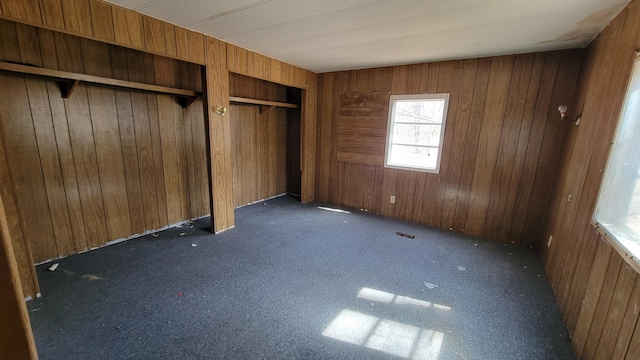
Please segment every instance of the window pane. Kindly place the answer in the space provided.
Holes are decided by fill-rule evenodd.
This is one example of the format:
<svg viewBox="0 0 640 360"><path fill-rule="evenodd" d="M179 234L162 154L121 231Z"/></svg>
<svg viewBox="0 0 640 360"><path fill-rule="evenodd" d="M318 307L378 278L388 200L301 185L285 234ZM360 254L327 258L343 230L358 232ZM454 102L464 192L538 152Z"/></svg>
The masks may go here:
<svg viewBox="0 0 640 360"><path fill-rule="evenodd" d="M417 167L427 169L436 169L436 167L438 156L438 148L428 148L412 146L396 145L392 145L390 151L388 165Z"/></svg>
<svg viewBox="0 0 640 360"><path fill-rule="evenodd" d="M422 145L439 146L440 138L441 125L422 125L400 124L395 124L394 126L393 143L411 144Z"/></svg>
<svg viewBox="0 0 640 360"><path fill-rule="evenodd" d="M445 104L445 100L441 99L423 99L419 100L399 100L395 102L394 122L434 123L438 124L442 123Z"/></svg>
<svg viewBox="0 0 640 360"><path fill-rule="evenodd" d="M625 100L611 152L594 217L608 232L615 236L617 240L636 256L640 255L636 250L640 243L640 184L639 180L640 174L640 125L640 76L638 62L636 62Z"/></svg>

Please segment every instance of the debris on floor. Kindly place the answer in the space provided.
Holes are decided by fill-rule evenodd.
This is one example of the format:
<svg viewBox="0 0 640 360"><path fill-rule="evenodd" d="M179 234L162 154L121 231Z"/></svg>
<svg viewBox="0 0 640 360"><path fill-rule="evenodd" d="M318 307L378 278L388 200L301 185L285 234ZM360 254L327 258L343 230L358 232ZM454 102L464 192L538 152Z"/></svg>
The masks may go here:
<svg viewBox="0 0 640 360"><path fill-rule="evenodd" d="M158 236L158 235L159 234L155 233L151 235L155 238L159 237Z"/></svg>
<svg viewBox="0 0 640 360"><path fill-rule="evenodd" d="M91 274L86 274L81 277L84 278L85 278L89 280L89 281L104 280L104 279L98 276Z"/></svg>
<svg viewBox="0 0 640 360"><path fill-rule="evenodd" d="M69 276L76 274L72 271L64 269L62 269L63 273Z"/></svg>
<svg viewBox="0 0 640 360"><path fill-rule="evenodd" d="M197 247L197 244L193 243L192 242L191 247Z"/></svg>
<svg viewBox="0 0 640 360"><path fill-rule="evenodd" d="M462 266L457 266L457 269L460 271L466 271L466 267Z"/></svg>
<svg viewBox="0 0 640 360"><path fill-rule="evenodd" d="M416 237L413 235L401 232L396 232L396 234L400 236L405 237L412 239L413 239Z"/></svg>
<svg viewBox="0 0 640 360"><path fill-rule="evenodd" d="M424 286L428 288L429 289L434 289L439 287L438 285L428 282L424 282Z"/></svg>
<svg viewBox="0 0 640 360"><path fill-rule="evenodd" d="M58 268L59 264L60 263L55 263L49 267L48 270L49 271L53 272L54 271Z"/></svg>
<svg viewBox="0 0 640 360"><path fill-rule="evenodd" d="M180 232L180 236L184 236L188 234L186 232L182 232L181 234Z"/></svg>

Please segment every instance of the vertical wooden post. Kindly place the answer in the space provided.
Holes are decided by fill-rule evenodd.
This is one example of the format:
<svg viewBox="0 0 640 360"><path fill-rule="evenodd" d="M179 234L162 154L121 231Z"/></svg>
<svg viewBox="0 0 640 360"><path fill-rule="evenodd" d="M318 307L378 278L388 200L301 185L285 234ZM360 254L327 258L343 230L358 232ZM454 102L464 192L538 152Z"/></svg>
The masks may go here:
<svg viewBox="0 0 640 360"><path fill-rule="evenodd" d="M314 200L315 190L315 171L316 149L316 114L317 92L317 74L311 72L307 72L307 87L302 96L301 131L301 149L301 202L306 203Z"/></svg>
<svg viewBox="0 0 640 360"><path fill-rule="evenodd" d="M212 222L212 232L218 233L233 227L235 223L233 198L231 144L231 130L229 114L221 115L216 112L216 106L221 105L229 110L229 77L226 65L226 44L212 38L207 38L207 58L203 88L204 95L205 116L209 162L210 198Z"/></svg>
<svg viewBox="0 0 640 360"><path fill-rule="evenodd" d="M17 264L14 254L5 214L4 205L0 196L0 288L2 292L0 299L0 359L38 359L37 353L21 285Z"/></svg>

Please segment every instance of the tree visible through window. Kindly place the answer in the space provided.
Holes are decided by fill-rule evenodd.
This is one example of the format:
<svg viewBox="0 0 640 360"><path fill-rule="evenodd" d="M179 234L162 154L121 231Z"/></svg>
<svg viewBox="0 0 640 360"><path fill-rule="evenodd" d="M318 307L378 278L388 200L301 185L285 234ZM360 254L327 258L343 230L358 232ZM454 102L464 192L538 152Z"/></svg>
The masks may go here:
<svg viewBox="0 0 640 360"><path fill-rule="evenodd" d="M625 248L626 253L632 257L640 258L640 124L640 60L636 60L631 76L606 170L603 180L594 216L595 222Z"/></svg>
<svg viewBox="0 0 640 360"><path fill-rule="evenodd" d="M391 95L390 104L385 163L386 167L410 169L438 173L440 164L448 104L449 94L422 94L418 95Z"/></svg>

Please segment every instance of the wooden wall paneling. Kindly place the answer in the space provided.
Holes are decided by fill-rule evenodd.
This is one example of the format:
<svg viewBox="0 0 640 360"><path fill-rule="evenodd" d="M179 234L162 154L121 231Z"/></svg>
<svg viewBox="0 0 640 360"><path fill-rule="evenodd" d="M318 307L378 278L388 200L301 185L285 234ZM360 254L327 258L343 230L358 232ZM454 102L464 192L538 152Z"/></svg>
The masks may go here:
<svg viewBox="0 0 640 360"><path fill-rule="evenodd" d="M541 53L537 53L534 57L531 72L531 76L526 94L521 124L514 156L513 170L509 180L505 207L498 239L502 242L506 243L510 241L520 242L520 238L510 238L512 221L513 221L516 204L522 182L527 182L528 178L523 178L523 174L525 165L525 160L534 119L536 104L543 74L545 61L545 55Z"/></svg>
<svg viewBox="0 0 640 360"><path fill-rule="evenodd" d="M587 175L589 159L593 150L593 142L587 146L587 144L581 141L578 146L573 148L571 158L578 163L583 164L579 169L573 169L575 177L573 175L564 182L561 192L557 192L557 194L565 194L559 204L558 217L568 224L573 224L576 218L578 201L581 195L584 184L584 177ZM565 249L571 246L570 242L565 240L565 236L570 232L573 227L572 225L564 226L560 231L555 233L555 237L560 240L555 243L551 242L551 246L547 251L545 255L547 261L546 266L550 274L550 280L554 289L560 284L562 276L562 267L566 259L566 254ZM588 124L581 129L583 141L589 139L594 142L597 136L597 127L592 124ZM600 100L586 104L584 111L592 111L594 105L603 104ZM571 202L567 201L567 195L576 196L576 202ZM591 81L595 81L598 77L594 77ZM601 94L604 100L604 91ZM607 44L600 42L601 46Z"/></svg>
<svg viewBox="0 0 640 360"><path fill-rule="evenodd" d="M182 108L173 97L171 104L171 108L173 115L173 120L175 136L177 168L178 172L178 198L181 215L180 220L191 218L188 215L189 200L187 172L186 169L185 125ZM169 59L171 83L171 87L181 87L181 73L177 61L173 59Z"/></svg>
<svg viewBox="0 0 640 360"><path fill-rule="evenodd" d="M144 41L145 48L150 51L161 54L167 54L167 41L165 37L165 30L163 21L147 16L143 15Z"/></svg>
<svg viewBox="0 0 640 360"><path fill-rule="evenodd" d="M330 143L331 149L331 168L329 169L330 173L330 178L331 190L329 194L330 198L330 203L340 205L340 201L342 201L341 192L340 190L343 185L341 175L342 175L341 171L344 164L340 162L337 162L337 141L333 141ZM345 90L345 82L348 82L348 72L341 72L337 74L335 86L332 90L333 97L334 111L339 108L340 98L340 93ZM337 136L338 123L335 119L336 113L330 113L331 121L331 135L333 139ZM326 143L325 139L321 140Z"/></svg>
<svg viewBox="0 0 640 360"><path fill-rule="evenodd" d="M260 115L258 110L258 115L255 119L255 145L257 162L255 165L257 193L259 194L258 198L265 198L269 197L268 190L268 180L269 175L267 172L268 159L271 155L268 151L269 135L267 131L268 127L268 123L272 121L278 117L279 113L285 113L280 116L286 117L286 110L274 108L266 114L268 116L260 116Z"/></svg>
<svg viewBox="0 0 640 360"><path fill-rule="evenodd" d="M128 206L130 225L130 230L129 234L140 234L149 229L158 229L146 227L145 214L145 209L142 198L141 177L138 160L138 152L136 144L136 134L134 120L133 99L134 101L133 92L122 90L115 90L115 99L121 148L121 152L126 188L126 195ZM110 48L113 77L118 79L129 80L129 74L127 60L127 54L129 51L123 48L112 46ZM135 100L146 103L145 97L135 97Z"/></svg>
<svg viewBox="0 0 640 360"><path fill-rule="evenodd" d="M3 15L12 18L35 24L42 24L42 16L39 4L37 1L27 0L2 0L1 5Z"/></svg>
<svg viewBox="0 0 640 360"><path fill-rule="evenodd" d="M439 222L440 215L436 213L438 208L438 207L430 205L436 203L438 194L437 188L440 175L432 173L424 173L424 182L422 192L422 207L420 217L420 223L432 226L436 226L436 218ZM437 93L440 67L441 63L431 63L427 68L423 69L423 77L420 85L422 89L426 89L425 93ZM388 200L387 198L382 201Z"/></svg>
<svg viewBox="0 0 640 360"><path fill-rule="evenodd" d="M629 348L630 342L637 325L639 310L638 312L638 307L640 304L640 277L636 273L635 281L623 318L618 335L614 340L615 342L615 346L612 352L611 359L623 359Z"/></svg>
<svg viewBox="0 0 640 360"><path fill-rule="evenodd" d="M0 330L0 358L7 359L37 359L38 357L29 319L28 311L24 302L24 298L18 265L14 255L13 242L5 213L3 200L0 195L0 286L3 290L3 295L0 299L0 306L2 310L0 314L0 322L2 326Z"/></svg>
<svg viewBox="0 0 640 360"><path fill-rule="evenodd" d="M580 310L572 337L572 343L577 356L581 357L585 346L593 318L598 306L600 294L601 294L608 268L619 268L620 262L615 256L612 256L612 247L603 241L599 241L594 261L591 268L586 292Z"/></svg>
<svg viewBox="0 0 640 360"><path fill-rule="evenodd" d="M253 65L253 69L249 69L249 72L252 73L252 76L259 79L264 79L265 77L264 69L265 56L257 53L252 52L248 52L251 57L250 64Z"/></svg>
<svg viewBox="0 0 640 360"><path fill-rule="evenodd" d="M130 150L133 156L137 156L137 160L128 160L129 174L134 174L137 167L138 173L138 184L134 184L133 190L130 196L130 211L135 211L137 204L141 204L141 214L144 218L144 229L158 229L162 227L158 214L159 203L156 194L156 176L161 178L162 174L155 175L153 149L151 135L148 95L140 92L130 92L131 104L132 124L128 125L129 131L125 136L126 140L120 140L136 147ZM145 78L144 71L144 54L127 49L126 53L127 65L127 75L131 81L144 82ZM132 229L138 228L132 224L140 222L131 214ZM139 186L140 201L136 201L138 192L135 186Z"/></svg>
<svg viewBox="0 0 640 360"><path fill-rule="evenodd" d="M630 265L625 262L620 271L616 284L612 299L604 320L602 330L595 352L594 358L605 358L611 356L616 345L616 341L626 314L626 309L638 274Z"/></svg>
<svg viewBox="0 0 640 360"><path fill-rule="evenodd" d="M357 190L357 200L354 207L361 210L359 211L371 211L373 206L373 195L375 184L375 166L361 164L358 167L358 178L361 179L361 185ZM368 69L358 72L356 79L356 93L363 93L369 91L373 88L374 73L374 69ZM385 103L382 107L388 107L388 100L385 95ZM292 79L295 83L295 71ZM382 136L384 138L384 132Z"/></svg>
<svg viewBox="0 0 640 360"><path fill-rule="evenodd" d="M612 103L621 101L623 88L626 83L623 79L619 79L615 74L618 71L629 73L632 60L634 43L637 31L635 31L638 25L637 23L639 7L636 1L626 10L628 14L626 18L624 28L625 30L622 35L620 56L617 56L616 65L621 68L615 70L612 79L612 83L613 89L609 90L617 95L608 103ZM593 242L584 240L584 236L585 229L591 229L591 226L587 224L588 217L583 215L583 228L577 238L576 245L580 253L576 267L575 274L568 290L564 289L566 292L562 294L562 299L569 298L564 302L566 310L569 314L569 321L572 320L571 314L574 310L571 304L574 304L582 299L583 270L585 262L589 262L590 248ZM620 354L618 358L622 358L621 349L625 351L628 346L628 340L630 336L625 340L618 339L616 346L615 353ZM580 104L584 103L585 91L582 91L578 105L578 109L582 107ZM617 119L617 110L605 110L605 114L613 113L610 116ZM595 193L595 190L586 190L587 189L593 189L593 185L589 185L585 184L585 190L587 193ZM583 79L583 83L588 83L588 79L584 80L594 71L590 71ZM587 62L585 68L590 69L594 68L590 62ZM590 203L589 208L593 207L592 202L596 200L593 198ZM601 156L606 155L607 151L601 151ZM626 63L620 63L620 59L626 59ZM566 174L559 177L561 178L568 178ZM619 105L609 108L614 109L619 108ZM568 166L564 166L567 168L567 173L570 171ZM598 184L600 176L596 176ZM619 84L616 91L615 83ZM587 184L592 182L588 178ZM594 50L589 54L595 54ZM587 59L593 59L592 55ZM600 162L596 161L593 163L597 164ZM610 125L610 129L615 128ZM601 157L599 161L604 161ZM573 136L574 140L577 137ZM605 137L611 135L604 135Z"/></svg>
<svg viewBox="0 0 640 360"><path fill-rule="evenodd" d="M493 176L495 170L502 126L506 109L506 102L508 98L508 85L511 80L514 60L514 56L506 56L493 58L487 97L488 99L485 109L474 173L465 232L473 236L483 236Z"/></svg>
<svg viewBox="0 0 640 360"><path fill-rule="evenodd" d="M408 189L407 206L404 207L404 210L396 208L396 210L400 210L400 218L411 221L420 222L423 214L422 207L424 203L424 185L428 178L432 177L430 173L410 171L412 172L401 172L400 174L404 183L399 185L400 188ZM413 94L426 93L429 74L429 66L424 64L409 65L408 70L409 74L406 93ZM385 128L384 136L386 144L386 130ZM386 114L385 119L385 124L388 120Z"/></svg>
<svg viewBox="0 0 640 360"><path fill-rule="evenodd" d="M170 224L168 217L168 207L165 186L165 178L163 164L163 160L162 145L160 133L160 121L158 103L158 94L146 94L149 114L149 122L153 160L155 172L156 194L158 205L158 215L160 224ZM148 83L156 83L155 78L154 56L149 54L144 54L144 62L145 78Z"/></svg>
<svg viewBox="0 0 640 360"><path fill-rule="evenodd" d="M93 248L103 245L108 239L105 211L103 203L97 159L88 98L87 87L79 84L72 97L64 101L68 127L71 142L73 165L74 165L82 209L88 248ZM54 33L54 38L60 70L84 73L84 67L82 59L78 59L77 54L81 53L80 39L67 35Z"/></svg>
<svg viewBox="0 0 640 360"><path fill-rule="evenodd" d="M187 35L189 50L189 60L196 63L201 64L205 64L205 35L191 31L188 31Z"/></svg>
<svg viewBox="0 0 640 360"><path fill-rule="evenodd" d="M58 30L65 30L64 18L61 0L40 0L40 4L42 15L44 25ZM28 2L33 3L33 0Z"/></svg>
<svg viewBox="0 0 640 360"><path fill-rule="evenodd" d="M185 165L186 189L188 192L188 218L194 218L198 217L199 211L197 207L198 204L196 199L198 195L197 193L196 184L197 179L196 174L196 165L194 161L194 135L193 130L195 118L195 115L192 115L191 107L182 108L182 114L184 129L183 128L184 137L185 159ZM179 66L181 74L181 88L189 88L190 86L189 70L187 64L183 63ZM194 107L194 112L198 111L198 109Z"/></svg>
<svg viewBox="0 0 640 360"><path fill-rule="evenodd" d="M144 33L142 15L138 13L122 8L113 5L112 9L114 29L116 43L140 49L144 49Z"/></svg>
<svg viewBox="0 0 640 360"><path fill-rule="evenodd" d="M385 168L383 183L383 196L381 213L386 216L392 216L397 210L395 209L404 205L397 191L398 176L405 171ZM392 95L405 93L408 76L408 67L406 66L393 67L393 76L391 86L391 93ZM389 200L391 196L396 196L396 200L395 204L391 204Z"/></svg>
<svg viewBox="0 0 640 360"><path fill-rule="evenodd" d="M232 53L228 53L227 56L228 62L230 57L233 58L232 65L233 63L233 71L237 73L247 75L248 73L248 65L247 61L248 51L245 49L238 46L233 46L234 51Z"/></svg>
<svg viewBox="0 0 640 360"><path fill-rule="evenodd" d="M0 115L3 120L3 129L5 146L11 150L7 159L21 219L23 223L23 231L32 249L34 260L40 262L57 256L56 243L47 239L55 239L53 228L38 150L37 143L25 79L19 77L2 75L4 92L0 101ZM27 224L25 219L32 219L33 223Z"/></svg>
<svg viewBox="0 0 640 360"><path fill-rule="evenodd" d="M302 109L300 114L301 124L301 158L300 162L301 166L301 202L306 203L315 200L315 166L316 140L315 135L318 91L317 93L317 74L309 72L307 81L308 87L302 91Z"/></svg>
<svg viewBox="0 0 640 360"><path fill-rule="evenodd" d="M533 190L536 196L532 198L529 206L523 242L526 246L536 246L543 233L545 216L548 208L553 187L548 184L549 179L555 179L559 163L557 155L563 151L564 137L567 126L566 122L558 121L558 113L557 109L559 104L567 104L571 107L582 60L582 53L579 49L575 51L566 51L561 54L561 60L551 102L551 107L548 112L544 136L534 183ZM541 162L540 159L545 160L553 160Z"/></svg>
<svg viewBox="0 0 640 360"><path fill-rule="evenodd" d="M181 27L175 27L176 49L176 53L178 58L185 60L189 60L189 47L188 34L188 30Z"/></svg>
<svg viewBox="0 0 640 360"><path fill-rule="evenodd" d="M474 164L476 163L477 151L479 145L483 115L488 91L488 87L492 62L490 58L478 59L478 66L473 94L469 124L467 131L468 137L464 147L464 155L462 161L462 169L456 203L456 207L453 224L453 230L460 232L466 232L466 223L474 171Z"/></svg>
<svg viewBox="0 0 640 360"><path fill-rule="evenodd" d="M159 124L161 149L162 149L162 161L165 179L165 190L167 205L167 215L169 224L176 223L182 219L182 212L180 195L180 179L176 137L172 104L173 99L169 96L163 95L158 95L157 100Z"/></svg>
<svg viewBox="0 0 640 360"><path fill-rule="evenodd" d="M624 358L630 360L638 358L640 355L640 330L636 330L638 331L634 331L633 337L631 338L628 349ZM638 329L637 326L636 329Z"/></svg>
<svg viewBox="0 0 640 360"><path fill-rule="evenodd" d="M624 358L631 359L637 358L640 354L640 330L637 326L640 301L640 276L637 276L624 318L612 357L612 359L620 359Z"/></svg>
<svg viewBox="0 0 640 360"><path fill-rule="evenodd" d="M67 206L71 228L74 247L74 252L80 252L88 249L87 241L84 223L84 219L75 167L73 157L68 123L64 100L60 95L60 89L58 85L52 81L47 81L46 84L48 95L48 100L51 110L52 122L60 168L64 185L64 194L66 198ZM45 67L54 69L58 69L58 64L54 37L54 33L48 30L38 29L43 61Z"/></svg>
<svg viewBox="0 0 640 360"><path fill-rule="evenodd" d="M222 105L229 108L228 96L229 92L229 77L226 65L226 45L212 38L208 38L207 51L206 81L208 90L205 105L207 109L205 121L208 125L208 135L210 158L210 188L212 219L212 232L218 233L234 226L235 222L233 200L231 152L231 133L230 116L221 116L215 113L215 106Z"/></svg>
<svg viewBox="0 0 640 360"><path fill-rule="evenodd" d="M403 206L399 206L395 208L395 216L404 220L411 220L414 211L414 207L416 188L416 178L419 172L411 171L399 171L398 189L407 189L407 191L399 191ZM408 94L412 94L421 93L420 88L423 68L420 64L407 66L407 83L405 91ZM386 137L386 131L382 134L383 142L381 149L385 149ZM388 109L387 111L387 116L384 117L386 126L388 114ZM362 83L365 81L360 81L357 83ZM387 127L383 125L383 130ZM363 74L363 72L359 72L359 74ZM387 99L386 104L389 103Z"/></svg>
<svg viewBox="0 0 640 360"><path fill-rule="evenodd" d="M464 153L467 140L472 103L478 65L478 59L471 59L463 61L460 89L457 100L458 108L455 122L452 127L453 135L452 151L449 157L448 173L443 198L443 204L442 227L453 230L459 185L463 168ZM422 207L422 203L419 203L418 209Z"/></svg>
<svg viewBox="0 0 640 360"><path fill-rule="evenodd" d="M545 53L545 63L534 112L534 118L528 143L522 175L522 179L533 179L536 175L538 161L542 144L542 140L546 125L546 120L551 104L553 89L556 79L560 58L559 53L555 52ZM533 181L525 181L520 184L518 196L516 200L514 216L513 221L511 225L510 238L515 239L520 239L523 237L528 208L532 197Z"/></svg>
<svg viewBox="0 0 640 360"><path fill-rule="evenodd" d="M265 130L270 139L276 139L273 141L268 141L267 148L268 155L266 161L267 161L266 165L268 174L265 184L266 194L277 194L278 186L278 160L277 156L279 147L286 143L280 143L278 130L280 127L278 120L282 121L285 119L280 119L271 115L272 110L266 112L267 116L267 120ZM275 91L275 85L267 82L260 82L259 92L262 94L269 94L269 98L276 98L273 94ZM285 115L286 118L289 115Z"/></svg>
<svg viewBox="0 0 640 360"><path fill-rule="evenodd" d="M168 223L172 224L182 220L182 212L180 195L180 177L175 126L175 122L173 107L174 98L164 95L157 95L157 108L162 159L162 169L164 170L166 199ZM154 68L156 81L159 85L170 86L172 79L169 59L154 56Z"/></svg>
<svg viewBox="0 0 640 360"><path fill-rule="evenodd" d="M15 191L12 182L9 166L7 162L7 155L3 132L0 128L0 196L4 201L4 214L8 228L7 232L11 235L12 245L19 272L24 296L29 296L33 298L40 293L39 285L35 269L30 245L23 231L20 215L16 201ZM0 113L0 123L3 123L3 117Z"/></svg>
<svg viewBox="0 0 640 360"><path fill-rule="evenodd" d="M125 107L124 102L117 104L115 90L107 88L94 86L86 86L90 115L90 124L93 135L98 168L99 184L101 190L109 240L114 239L127 238L131 233L131 223L127 193L128 189L125 174L122 143L120 138L119 115L127 116L126 121L131 121L130 104L127 110L122 109L120 115L117 106ZM85 70L87 74L106 77L112 77L111 62L108 44L94 42L90 40L82 39L81 44Z"/></svg>
<svg viewBox="0 0 640 360"><path fill-rule="evenodd" d="M389 92L342 92L338 116L337 143L337 160L344 162L382 166L384 162L384 155L386 127L388 112Z"/></svg>
<svg viewBox="0 0 640 360"><path fill-rule="evenodd" d="M3 36L0 36L0 59L3 61L14 62L18 63L22 61L22 57L20 53L20 46L18 43L18 36L16 30L16 23L0 19L0 31L2 31Z"/></svg>
<svg viewBox="0 0 640 360"><path fill-rule="evenodd" d="M259 132L257 126L258 108L251 106L241 106L241 118L243 133L242 135L243 139L242 145L244 149L242 153L245 166L243 173L250 181L248 186L244 189L245 195L243 202L245 204L259 198L258 191L258 181L259 183L257 164L260 160L258 157L259 152L256 146L256 137Z"/></svg>
<svg viewBox="0 0 640 360"><path fill-rule="evenodd" d="M496 239L500 237L502 222L505 211L506 199L508 195L508 183L513 172L513 167L515 159L514 155L517 149L522 122L527 92L530 85L534 56L528 53L527 55L516 55L511 79L500 139L492 185L491 189L484 233L484 238ZM508 239L514 242L519 242L519 239Z"/></svg>
<svg viewBox="0 0 640 360"><path fill-rule="evenodd" d="M331 162L331 144L321 141L330 137L332 128L332 117L334 105L332 101L334 97L333 92L335 77L335 73L327 73L319 76L318 87L319 103L324 105L317 108L317 117L316 140L319 148L316 157L316 180L317 178L315 194L318 200L322 202L328 201L330 187L329 185L330 173L329 169Z"/></svg>
<svg viewBox="0 0 640 360"><path fill-rule="evenodd" d="M627 9L628 16L624 17L624 26L620 25L617 30L613 25L609 27L617 33L622 32L616 47L622 49L616 52L614 66L603 112L603 121L599 122L600 126L598 133L601 138L612 140L618 119L627 84L626 80L630 77L631 65L634 57L635 39L637 35L638 20L640 16L636 6ZM608 158L610 142L598 142L593 148L593 155L590 161L589 168L582 192L586 196L579 196L577 205L583 209L594 209L600 185L602 171ZM574 222L573 232L579 235L576 239L582 239L584 232L590 228L591 213L586 216L578 216ZM566 287L574 273L570 271L568 277L563 270L560 286ZM573 256L569 269L574 270L577 259ZM579 240L577 244L582 245Z"/></svg>
<svg viewBox="0 0 640 360"><path fill-rule="evenodd" d="M93 31L93 37L96 39L103 40L109 42L115 42L115 37L113 19L111 5L98 0L89 0L91 15L91 23Z"/></svg>
<svg viewBox="0 0 640 360"><path fill-rule="evenodd" d="M579 128L572 127L568 135L566 157L558 176L558 182L545 233L554 235L554 242L549 250L541 252L547 263L547 269L569 329L575 328L574 345L585 357L594 356L600 358L634 358L638 356L637 317L637 307L633 299L637 292L628 275L623 271L615 277L609 274L602 280L594 284L591 280L596 271L590 263L598 264L600 254L591 254L595 242L599 248L608 244L598 236L593 236L594 231L589 223L595 203L608 153L633 61L633 49L638 46L638 29L640 16L637 0L618 15L587 49L587 54L575 109L575 115L582 113L582 120ZM630 300L623 318L620 307L628 296ZM611 261L621 261L621 256L615 251L611 251ZM593 293L598 293L604 298L594 306ZM584 286L584 272L590 270L591 275L589 282ZM616 287L605 289L601 283L616 282ZM597 348L587 342L600 336ZM582 302L582 309L577 316L575 309ZM565 200L568 194L575 198L570 203ZM606 300L610 298L610 304L605 307Z"/></svg>
<svg viewBox="0 0 640 360"><path fill-rule="evenodd" d="M233 149L232 153L233 171L233 180L232 184L234 195L234 208L242 205L243 201L242 184L241 182L243 178L241 177L242 169L239 160L241 149L240 143L241 139L238 135L240 131L241 122L237 121L236 115L237 113L236 109L230 109L229 115L231 118L231 129L232 137L231 135Z"/></svg>
<svg viewBox="0 0 640 360"><path fill-rule="evenodd" d="M259 78L256 74L256 68L259 67L261 71L262 70L262 66L256 66L256 62L258 57L256 56L257 54L251 51L247 51L247 70L246 75L255 78Z"/></svg>
<svg viewBox="0 0 640 360"><path fill-rule="evenodd" d="M173 57L177 57L177 46L176 31L176 27L172 24L164 22L164 29L166 45L165 46L167 55ZM184 57L183 60L187 60Z"/></svg>
<svg viewBox="0 0 640 360"><path fill-rule="evenodd" d="M455 126L459 120L457 119L458 113L458 103L464 63L461 61L449 61L440 64L438 76L437 93L450 93L447 121L443 143L439 177L437 177L436 200L436 211L437 217L435 221L438 227L442 227L442 220L444 213L451 213L451 209L455 209L455 205L449 203L445 204L444 200L448 184L452 176L452 172L449 160L453 153L460 151L460 149L453 146L457 135Z"/></svg>
<svg viewBox="0 0 640 360"><path fill-rule="evenodd" d="M65 25L65 29L69 32L85 36L92 37L93 35L91 9L90 10L89 0L62 0L62 7Z"/></svg>
<svg viewBox="0 0 640 360"><path fill-rule="evenodd" d="M282 80L282 67L283 63L281 61L274 59L270 59L270 64L271 62L270 69L269 78L268 80L278 83L282 83L281 78Z"/></svg>
<svg viewBox="0 0 640 360"><path fill-rule="evenodd" d="M584 245L582 240L586 237L585 233L590 227L589 222L591 218L591 213L580 216L571 216L572 220L569 224L569 228L573 234L577 234L576 241L566 241L567 249L566 256L556 256L556 263L562 268L555 274L560 274L559 279L555 282L557 291L560 299L564 302L567 297L567 293L575 273L576 265L579 260L576 256ZM604 166L609 150L609 143L603 143L601 142L593 146L594 153L590 161L587 179L584 183L582 188L581 195L576 196L578 211L587 212L583 209L594 209L597 194L600 184L600 177L595 175L600 173ZM612 138L615 126L606 126L606 124L612 124L617 121L617 110L605 108L604 114L608 120L601 123L604 128L599 128L597 131L600 136L604 138ZM610 88L610 94L617 94L622 98L624 95L621 89ZM618 84L623 83L617 75L613 74L612 79ZM568 235L561 235L564 239L568 239ZM615 112L616 115L609 115ZM614 102L609 100L608 103ZM618 108L622 105L619 103Z"/></svg>
<svg viewBox="0 0 640 360"><path fill-rule="evenodd" d="M280 194L287 193L290 189L288 184L287 167L288 149L286 145L288 141L288 127L286 110L282 109L278 109L282 116L277 116L271 115L272 117L271 122L274 123L276 144L275 151L275 162L274 166L275 176L275 194Z"/></svg>
<svg viewBox="0 0 640 360"><path fill-rule="evenodd" d="M75 249L67 205L64 185L61 172L52 118L52 114L46 82L40 79L25 78L33 125L36 137L37 148L42 168L44 184L55 237L54 242L56 251L49 254L49 257L64 256L74 253ZM43 67L40 43L37 28L16 23L16 28L21 54L22 62Z"/></svg>
<svg viewBox="0 0 640 360"><path fill-rule="evenodd" d="M613 297L613 293L621 270L621 266L623 262L621 257L617 256L612 256L604 279L604 283L598 299L598 302L590 324L587 339L586 337L584 348L580 356L587 358L593 358L601 335L604 327L607 314Z"/></svg>

